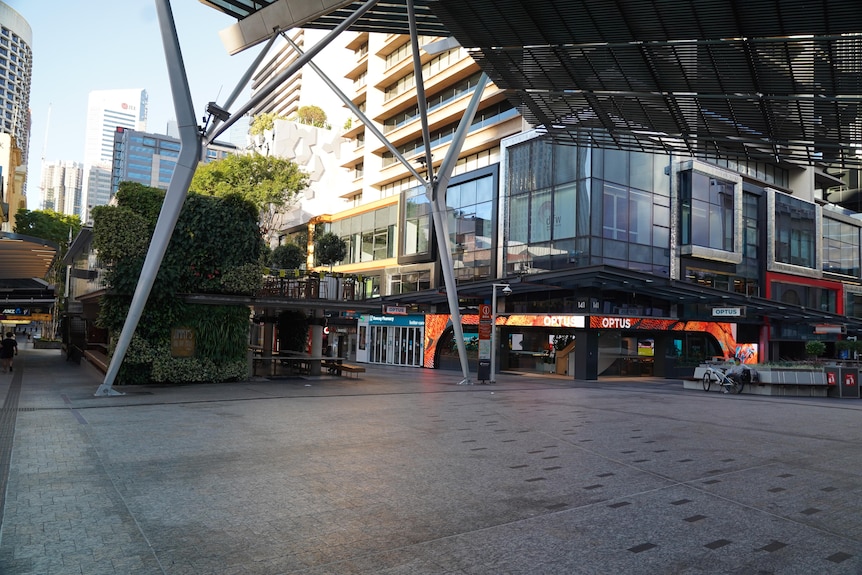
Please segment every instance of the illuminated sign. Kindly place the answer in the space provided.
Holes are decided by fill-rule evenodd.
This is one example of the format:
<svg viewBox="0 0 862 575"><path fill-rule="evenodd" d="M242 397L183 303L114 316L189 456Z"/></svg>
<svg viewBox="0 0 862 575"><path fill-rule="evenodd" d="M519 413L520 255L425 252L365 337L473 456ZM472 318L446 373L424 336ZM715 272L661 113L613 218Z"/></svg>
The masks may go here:
<svg viewBox="0 0 862 575"><path fill-rule="evenodd" d="M397 315L407 315L407 308L403 306L384 306L383 311L384 314Z"/></svg>
<svg viewBox="0 0 862 575"><path fill-rule="evenodd" d="M542 316L542 324L546 327L558 327L581 328L585 328L585 320L584 316L553 315Z"/></svg>
<svg viewBox="0 0 862 575"><path fill-rule="evenodd" d="M361 316L360 321L367 321L369 325L376 325L387 324L399 326L424 326L425 322L424 316L420 316L416 315L404 317L386 316L382 316L369 314Z"/></svg>
<svg viewBox="0 0 862 575"><path fill-rule="evenodd" d="M30 310L25 308L3 308L1 313L5 315L20 315L18 316L26 315L30 315Z"/></svg>
<svg viewBox="0 0 862 575"><path fill-rule="evenodd" d="M600 327L606 329L630 329L632 326L632 321L630 318L612 317L600 317Z"/></svg>

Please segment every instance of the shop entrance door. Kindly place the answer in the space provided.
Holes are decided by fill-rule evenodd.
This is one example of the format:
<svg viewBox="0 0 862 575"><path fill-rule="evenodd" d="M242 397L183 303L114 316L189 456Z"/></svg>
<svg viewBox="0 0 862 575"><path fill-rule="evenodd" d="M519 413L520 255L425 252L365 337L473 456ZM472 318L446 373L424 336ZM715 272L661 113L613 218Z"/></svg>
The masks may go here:
<svg viewBox="0 0 862 575"><path fill-rule="evenodd" d="M371 341L369 362L373 363L422 367L422 327L384 326L370 326Z"/></svg>

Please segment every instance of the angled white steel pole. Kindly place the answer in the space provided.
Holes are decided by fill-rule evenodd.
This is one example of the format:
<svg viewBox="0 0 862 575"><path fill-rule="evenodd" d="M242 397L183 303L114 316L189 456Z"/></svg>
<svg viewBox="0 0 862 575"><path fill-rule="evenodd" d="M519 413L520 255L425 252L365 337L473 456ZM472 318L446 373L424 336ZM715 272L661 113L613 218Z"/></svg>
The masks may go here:
<svg viewBox="0 0 862 575"><path fill-rule="evenodd" d="M95 396L123 395L112 387L144 308L170 240L202 152L202 137L196 124L193 106L169 0L156 0L156 4L180 135L181 146L175 169L168 188L127 317L103 382L96 392Z"/></svg>
<svg viewBox="0 0 862 575"><path fill-rule="evenodd" d="M460 121L458 127L441 165L438 175L434 176L426 101L413 0L407 0L407 5L414 66L414 71L427 168L426 196L432 205L432 217L453 329L453 334L459 355L463 378L458 385L471 385L467 355L453 265L449 237L446 198L448 183L453 169L462 149L468 131L477 110L488 77L483 72L469 104Z"/></svg>
<svg viewBox="0 0 862 575"><path fill-rule="evenodd" d="M257 91L248 102L232 113L230 117L216 129L208 132L205 139L205 143L209 144L226 131L238 120L250 112L286 81L290 78L315 56L327 46L330 42L344 31L348 29L367 12L377 4L378 0L368 0L366 4L362 5L329 32L323 39L312 46L297 59L281 72L261 89Z"/></svg>

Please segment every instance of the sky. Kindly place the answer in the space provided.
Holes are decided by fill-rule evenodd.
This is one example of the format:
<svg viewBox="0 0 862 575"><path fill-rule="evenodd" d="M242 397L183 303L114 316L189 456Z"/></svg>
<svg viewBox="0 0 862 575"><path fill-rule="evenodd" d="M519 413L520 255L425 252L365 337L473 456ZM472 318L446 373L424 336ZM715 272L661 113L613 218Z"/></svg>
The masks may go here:
<svg viewBox="0 0 862 575"><path fill-rule="evenodd" d="M32 122L29 150L27 195L29 209L40 209L40 178L42 156L47 161L69 160L83 162L88 93L94 90L143 88L149 93L148 132L164 133L168 122L175 118L155 0L2 0L26 19L32 29L33 71L30 99ZM260 47L254 47L235 56L228 56L217 33L234 23L234 19L195 0L172 0L171 3L195 112L202 118L208 101L224 102L259 52ZM248 91L232 108L248 101Z"/></svg>

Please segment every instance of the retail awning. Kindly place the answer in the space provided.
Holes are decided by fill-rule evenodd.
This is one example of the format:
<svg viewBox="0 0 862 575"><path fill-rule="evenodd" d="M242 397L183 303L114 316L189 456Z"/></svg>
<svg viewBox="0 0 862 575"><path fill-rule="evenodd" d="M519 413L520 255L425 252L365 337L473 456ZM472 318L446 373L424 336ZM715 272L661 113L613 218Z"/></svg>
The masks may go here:
<svg viewBox="0 0 862 575"><path fill-rule="evenodd" d="M727 321L757 322L764 319L776 322L794 322L814 325L823 324L846 326L848 333L862 332L862 319L812 309L804 307L697 285L691 283L608 266L593 266L579 269L539 273L494 280L474 282L457 286L459 297L466 299L491 300L493 283L508 283L514 295L544 293L562 290L600 294L604 292L625 292L640 296L656 298L672 304L714 307L737 307L746 309L746 317L728 319ZM446 305L446 293L438 290L425 290L382 298L380 302L389 304Z"/></svg>
<svg viewBox="0 0 862 575"><path fill-rule="evenodd" d="M49 241L39 238L11 233L0 232L0 280L7 279L45 278L59 250L59 246Z"/></svg>

